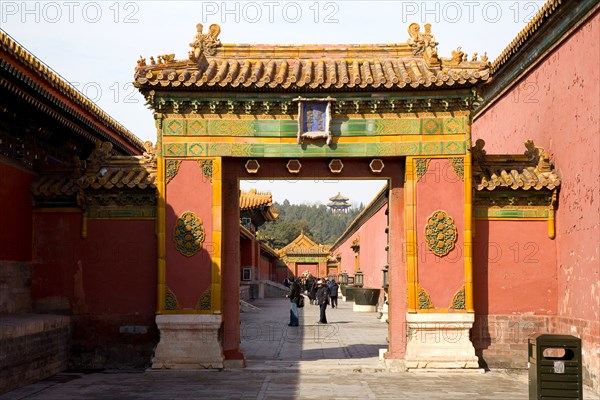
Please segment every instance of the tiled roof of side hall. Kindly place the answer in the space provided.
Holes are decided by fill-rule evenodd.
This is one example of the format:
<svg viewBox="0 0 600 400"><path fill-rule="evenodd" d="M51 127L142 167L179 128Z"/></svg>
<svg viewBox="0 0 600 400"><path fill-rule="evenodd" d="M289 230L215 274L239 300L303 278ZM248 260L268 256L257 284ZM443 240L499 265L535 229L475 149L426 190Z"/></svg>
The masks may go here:
<svg viewBox="0 0 600 400"><path fill-rule="evenodd" d="M536 147L532 141L528 140L525 144L527 151L521 155L487 155L483 149L485 142L480 138L470 151L474 158L473 179L473 186L477 191L508 190L553 190L559 187L561 183L561 178L552 164L546 151L542 148Z"/></svg>
<svg viewBox="0 0 600 400"><path fill-rule="evenodd" d="M145 150L145 143L118 122L111 117L93 102L86 97L62 77L21 45L4 31L0 29L0 50L21 63L34 74L45 82L55 90L78 106L85 110L102 125L108 130L119 136L127 143L141 153ZM2 57L1 61L9 67L10 62Z"/></svg>
<svg viewBox="0 0 600 400"><path fill-rule="evenodd" d="M315 91L394 89L451 88L470 87L488 80L490 73L490 65L485 55L480 61L475 54L469 61L460 48L452 52L452 58L438 57L437 45L429 24L425 24L425 32L421 32L419 25L414 23L409 26L409 38L407 42L393 44L279 45L221 44L217 37L221 31L217 24L211 25L208 33L204 34L200 23L188 59L176 60L173 53L150 58L147 64L145 57L138 60L134 81L138 88L150 90L155 89L208 90L245 89Z"/></svg>
<svg viewBox="0 0 600 400"><path fill-rule="evenodd" d="M240 190L240 210L248 210L255 209L263 207L268 207L272 206L272 194L268 192L263 193L255 191L257 189L252 189L249 191Z"/></svg>

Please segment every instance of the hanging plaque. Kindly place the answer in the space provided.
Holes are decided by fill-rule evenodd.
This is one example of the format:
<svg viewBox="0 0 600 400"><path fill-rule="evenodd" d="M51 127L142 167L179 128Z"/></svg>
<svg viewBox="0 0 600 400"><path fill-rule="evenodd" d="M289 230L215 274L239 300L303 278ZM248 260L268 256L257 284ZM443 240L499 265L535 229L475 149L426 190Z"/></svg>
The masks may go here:
<svg viewBox="0 0 600 400"><path fill-rule="evenodd" d="M331 145L332 137L330 128L331 116L331 103L336 100L330 97L324 98L319 98L307 99L299 97L293 100L298 102L298 143L302 144L304 139L325 139L327 145Z"/></svg>

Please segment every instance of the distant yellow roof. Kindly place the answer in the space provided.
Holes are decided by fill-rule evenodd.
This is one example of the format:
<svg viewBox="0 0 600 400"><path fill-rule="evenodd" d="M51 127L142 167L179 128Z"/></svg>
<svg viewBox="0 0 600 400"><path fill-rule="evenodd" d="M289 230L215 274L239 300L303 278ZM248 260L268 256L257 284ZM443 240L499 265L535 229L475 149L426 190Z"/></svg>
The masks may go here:
<svg viewBox="0 0 600 400"><path fill-rule="evenodd" d="M247 210L259 208L266 206L272 206L272 194L268 192L257 192L256 189L251 189L250 191L246 191L240 190L240 210Z"/></svg>
<svg viewBox="0 0 600 400"><path fill-rule="evenodd" d="M327 255L331 247L330 245L322 245L315 242L308 237L302 230L299 236L290 243L281 249L280 252L281 255Z"/></svg>

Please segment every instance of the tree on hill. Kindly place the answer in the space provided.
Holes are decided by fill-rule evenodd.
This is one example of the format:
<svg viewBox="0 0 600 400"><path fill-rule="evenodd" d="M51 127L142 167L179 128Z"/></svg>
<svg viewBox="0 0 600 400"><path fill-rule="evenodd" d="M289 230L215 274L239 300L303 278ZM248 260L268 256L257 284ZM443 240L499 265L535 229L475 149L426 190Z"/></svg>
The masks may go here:
<svg viewBox="0 0 600 400"><path fill-rule="evenodd" d="M271 248L281 248L293 241L303 229L305 234L317 243L326 244L333 244L362 210L365 207L354 208L350 208L347 213L334 214L324 205L312 205L302 204L300 205L290 204L287 199L282 203L274 203L273 208L279 209L279 218L275 221L266 223L260 227L257 234L259 239L265 241Z"/></svg>

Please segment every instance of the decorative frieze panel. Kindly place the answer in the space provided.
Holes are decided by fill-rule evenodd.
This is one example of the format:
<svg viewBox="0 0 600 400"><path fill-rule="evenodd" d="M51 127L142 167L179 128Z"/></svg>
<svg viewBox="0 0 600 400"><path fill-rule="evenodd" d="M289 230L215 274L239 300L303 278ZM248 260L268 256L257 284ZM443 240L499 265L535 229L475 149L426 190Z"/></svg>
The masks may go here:
<svg viewBox="0 0 600 400"><path fill-rule="evenodd" d="M211 290L210 288L203 292L198 301L196 307L196 309L204 311L211 310Z"/></svg>
<svg viewBox="0 0 600 400"><path fill-rule="evenodd" d="M429 218L425 230L425 237L428 248L435 254L441 257L447 255L455 247L455 243L457 239L457 230L453 218L448 215L444 210L436 210Z"/></svg>
<svg viewBox="0 0 600 400"><path fill-rule="evenodd" d="M262 100L235 98L216 98L208 100L202 100L180 97L162 97L158 99L149 93L148 98L156 111L162 113L214 115L294 115L297 111L291 100L274 98ZM453 98L443 98L419 97L412 96L408 98L401 97L375 100L363 99L357 100L338 98L332 109L332 115L371 114L377 115L395 113L452 112L470 110L477 101L474 97L468 96Z"/></svg>
<svg viewBox="0 0 600 400"><path fill-rule="evenodd" d="M414 161L416 162L416 166L415 170L417 178L417 183L421 178L421 177L425 175L427 171L429 165L430 159L424 158L418 158Z"/></svg>
<svg viewBox="0 0 600 400"><path fill-rule="evenodd" d="M449 309L458 310L464 310L466 309L465 302L465 289L464 284L454 295L450 306Z"/></svg>
<svg viewBox="0 0 600 400"><path fill-rule="evenodd" d="M425 289L419 285L418 284L417 299L418 305L418 309L433 309L434 307L433 303L432 303L429 295Z"/></svg>
<svg viewBox="0 0 600 400"><path fill-rule="evenodd" d="M450 163L454 171L459 178L463 181L464 181L464 158L460 157L450 158Z"/></svg>
<svg viewBox="0 0 600 400"><path fill-rule="evenodd" d="M156 206L135 207L127 206L118 206L116 207L90 207L86 208L86 215L88 219L156 219Z"/></svg>
<svg viewBox="0 0 600 400"><path fill-rule="evenodd" d="M213 170L213 160L200 160L199 163L203 176L211 182L212 182Z"/></svg>
<svg viewBox="0 0 600 400"><path fill-rule="evenodd" d="M163 144L164 148L163 154L168 157L254 157L259 158L266 157L289 158L314 157L328 157L332 158L347 157L362 157L369 156L374 157L448 155L464 155L466 151L466 141L446 141L424 142L419 141L374 143L365 141L352 143L336 143L335 148L324 146L300 146L290 143L279 143L205 142L199 143L193 142L185 143L179 142Z"/></svg>
<svg viewBox="0 0 600 400"><path fill-rule="evenodd" d="M194 255L200 251L205 238L205 234L202 222L194 213L189 211L182 214L177 220L174 228L173 237L177 250L185 256L190 257Z"/></svg>
<svg viewBox="0 0 600 400"><path fill-rule="evenodd" d="M165 300L165 304L164 309L167 310L177 310L180 308L179 303L175 294L171 289L167 287L166 289Z"/></svg>
<svg viewBox="0 0 600 400"><path fill-rule="evenodd" d="M175 177L178 172L181 162L181 160L166 160L166 182L167 184Z"/></svg>
<svg viewBox="0 0 600 400"><path fill-rule="evenodd" d="M409 135L455 135L468 133L469 127L468 118L463 116L453 117L412 117L397 116L397 118L387 116L383 118L366 119L362 118L345 118L332 119L328 128L333 136L386 136ZM173 117L166 119L162 125L162 132L164 136L208 136L231 137L294 137L298 135L299 124L293 115L286 119L220 119L204 119L200 116L196 119L188 115L187 118L179 117Z"/></svg>

